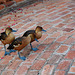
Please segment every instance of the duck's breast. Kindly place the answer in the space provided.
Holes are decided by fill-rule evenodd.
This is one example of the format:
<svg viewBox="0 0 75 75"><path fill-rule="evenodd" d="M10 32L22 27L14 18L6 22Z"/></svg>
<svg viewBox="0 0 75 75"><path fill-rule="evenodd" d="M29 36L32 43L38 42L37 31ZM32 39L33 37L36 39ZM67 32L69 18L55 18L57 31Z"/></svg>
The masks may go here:
<svg viewBox="0 0 75 75"><path fill-rule="evenodd" d="M10 33L6 38L5 40L2 40L2 42L4 45L9 44L15 39L15 37L13 33Z"/></svg>

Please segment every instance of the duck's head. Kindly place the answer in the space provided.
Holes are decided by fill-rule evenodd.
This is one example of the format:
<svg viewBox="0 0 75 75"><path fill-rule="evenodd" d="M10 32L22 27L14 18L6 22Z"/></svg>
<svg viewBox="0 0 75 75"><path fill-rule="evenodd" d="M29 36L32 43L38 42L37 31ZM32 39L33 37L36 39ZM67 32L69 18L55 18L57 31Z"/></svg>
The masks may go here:
<svg viewBox="0 0 75 75"><path fill-rule="evenodd" d="M12 28L8 27L7 27L5 31L5 32L7 35L12 32L17 32L17 30L13 30Z"/></svg>
<svg viewBox="0 0 75 75"><path fill-rule="evenodd" d="M37 26L35 30L37 32L42 31L46 32L47 31L42 28L44 27L38 26Z"/></svg>

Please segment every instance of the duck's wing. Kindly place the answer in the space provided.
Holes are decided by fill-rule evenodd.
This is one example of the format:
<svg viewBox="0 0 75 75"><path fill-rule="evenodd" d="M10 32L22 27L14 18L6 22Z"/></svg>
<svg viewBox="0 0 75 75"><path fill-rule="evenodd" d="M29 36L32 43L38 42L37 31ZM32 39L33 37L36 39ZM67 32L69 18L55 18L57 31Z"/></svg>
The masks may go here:
<svg viewBox="0 0 75 75"><path fill-rule="evenodd" d="M7 49L14 49L14 47L17 47L22 44L22 39L24 38L20 37L18 38L17 38L11 43Z"/></svg>
<svg viewBox="0 0 75 75"><path fill-rule="evenodd" d="M0 34L0 40L5 40L7 36L5 32L1 33Z"/></svg>
<svg viewBox="0 0 75 75"><path fill-rule="evenodd" d="M27 31L22 35L26 37L30 34L35 34L35 30L29 30Z"/></svg>

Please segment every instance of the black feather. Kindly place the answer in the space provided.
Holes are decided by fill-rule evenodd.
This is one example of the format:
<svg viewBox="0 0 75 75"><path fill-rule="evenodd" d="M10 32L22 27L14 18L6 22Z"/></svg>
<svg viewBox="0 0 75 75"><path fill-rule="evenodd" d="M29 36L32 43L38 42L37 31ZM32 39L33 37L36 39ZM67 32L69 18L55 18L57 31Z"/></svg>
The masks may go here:
<svg viewBox="0 0 75 75"><path fill-rule="evenodd" d="M19 44L21 45L22 43L22 39L24 38L20 37L18 38L17 38L11 43L7 49L14 49L14 44L15 46Z"/></svg>
<svg viewBox="0 0 75 75"><path fill-rule="evenodd" d="M1 32L0 40L3 39L1 40L5 40L5 39L7 36L5 32L3 32L2 34Z"/></svg>
<svg viewBox="0 0 75 75"><path fill-rule="evenodd" d="M36 33L35 32L35 30L29 30L27 31L22 35L26 37L30 34Z"/></svg>

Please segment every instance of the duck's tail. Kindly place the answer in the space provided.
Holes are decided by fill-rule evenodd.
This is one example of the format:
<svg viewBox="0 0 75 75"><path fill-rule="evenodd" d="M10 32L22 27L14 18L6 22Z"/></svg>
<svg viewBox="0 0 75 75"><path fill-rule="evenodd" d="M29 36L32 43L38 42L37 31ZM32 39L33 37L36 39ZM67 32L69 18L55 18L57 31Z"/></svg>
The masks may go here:
<svg viewBox="0 0 75 75"><path fill-rule="evenodd" d="M0 35L0 39L1 41L1 37Z"/></svg>
<svg viewBox="0 0 75 75"><path fill-rule="evenodd" d="M15 47L11 44L10 44L7 49L10 50L14 48Z"/></svg>

